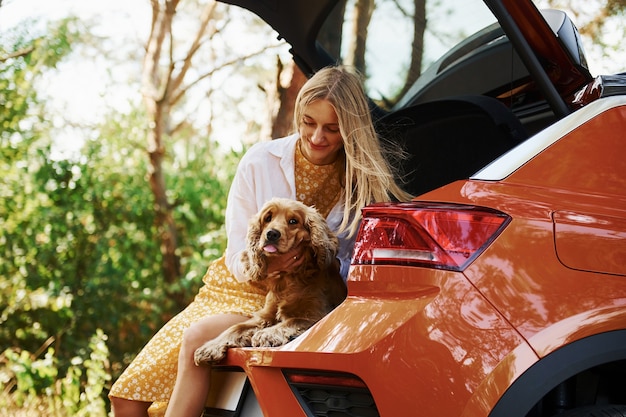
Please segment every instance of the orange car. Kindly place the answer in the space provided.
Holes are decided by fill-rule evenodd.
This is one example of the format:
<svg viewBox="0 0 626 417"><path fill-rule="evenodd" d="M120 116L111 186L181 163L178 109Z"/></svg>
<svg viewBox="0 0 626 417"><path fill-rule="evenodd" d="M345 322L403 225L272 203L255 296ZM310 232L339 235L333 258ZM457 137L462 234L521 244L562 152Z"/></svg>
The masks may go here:
<svg viewBox="0 0 626 417"><path fill-rule="evenodd" d="M400 0L379 2L371 14L364 57L367 89L381 134L403 146L413 155L403 165L409 189L419 196L413 202L367 206L355 246L345 302L299 338L282 347L231 349L224 364L214 370L217 379L205 416L309 417L314 416L520 416L626 416L626 75L591 76L576 27L564 13L555 10L539 11L530 0L409 2ZM308 73L345 57L351 44L345 40L356 4L325 0L231 0L261 16L289 42L296 62ZM410 58L420 57L422 65L414 66Z"/></svg>

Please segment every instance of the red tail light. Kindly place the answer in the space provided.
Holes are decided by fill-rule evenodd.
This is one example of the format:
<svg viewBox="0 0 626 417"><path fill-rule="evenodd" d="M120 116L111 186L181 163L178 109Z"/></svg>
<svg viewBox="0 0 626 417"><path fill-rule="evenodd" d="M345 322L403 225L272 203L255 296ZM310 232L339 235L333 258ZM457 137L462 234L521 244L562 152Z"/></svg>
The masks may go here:
<svg viewBox="0 0 626 417"><path fill-rule="evenodd" d="M388 264L397 265L410 265L459 271L465 269L495 238L509 222L510 217L504 213L491 209L472 206L412 202L395 204L391 203L371 205L363 209L363 218L356 241L352 264L357 265L369 264L374 265Z"/></svg>

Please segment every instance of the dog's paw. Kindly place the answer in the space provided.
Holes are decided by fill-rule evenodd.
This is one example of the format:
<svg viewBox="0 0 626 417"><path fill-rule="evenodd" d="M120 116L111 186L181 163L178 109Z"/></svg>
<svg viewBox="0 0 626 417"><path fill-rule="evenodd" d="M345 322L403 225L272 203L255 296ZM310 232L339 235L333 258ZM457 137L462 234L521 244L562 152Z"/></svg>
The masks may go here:
<svg viewBox="0 0 626 417"><path fill-rule="evenodd" d="M290 341L290 335L285 334L272 328L266 328L258 331L254 334L251 340L251 345L254 347L274 347L283 345Z"/></svg>
<svg viewBox="0 0 626 417"><path fill-rule="evenodd" d="M217 343L214 341L209 341L203 345L194 352L194 361L196 365L208 365L216 363L224 359L228 350L228 346L222 343Z"/></svg>

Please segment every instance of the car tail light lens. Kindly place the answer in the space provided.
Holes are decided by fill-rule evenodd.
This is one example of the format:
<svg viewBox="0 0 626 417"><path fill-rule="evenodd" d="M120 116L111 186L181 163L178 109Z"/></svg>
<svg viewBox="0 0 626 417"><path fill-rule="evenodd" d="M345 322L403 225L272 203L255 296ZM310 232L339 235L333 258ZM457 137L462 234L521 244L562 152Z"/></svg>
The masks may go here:
<svg viewBox="0 0 626 417"><path fill-rule="evenodd" d="M483 252L505 227L511 219L508 215L492 209L473 206L416 202L409 203L387 203L371 205L363 209L363 219L358 233L352 260L352 265L410 265L458 271L465 269L479 254Z"/></svg>

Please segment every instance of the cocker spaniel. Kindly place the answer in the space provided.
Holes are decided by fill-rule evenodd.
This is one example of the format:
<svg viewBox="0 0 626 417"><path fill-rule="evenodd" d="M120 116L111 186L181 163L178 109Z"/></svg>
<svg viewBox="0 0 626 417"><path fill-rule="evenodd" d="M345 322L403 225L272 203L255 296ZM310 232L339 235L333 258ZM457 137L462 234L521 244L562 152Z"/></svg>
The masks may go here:
<svg viewBox="0 0 626 417"><path fill-rule="evenodd" d="M342 302L348 293L339 272L339 265L336 259L338 248L338 239L328 226L325 220L315 209L295 200L273 198L249 222L246 249L243 254L244 270L254 284L263 286L267 291L264 307L249 319L241 323L233 325L216 338L206 343L195 351L195 364L212 364L225 358L228 348L250 346L281 346L301 334ZM303 244L303 261L292 270L267 275L267 262L269 258L288 252Z"/></svg>

